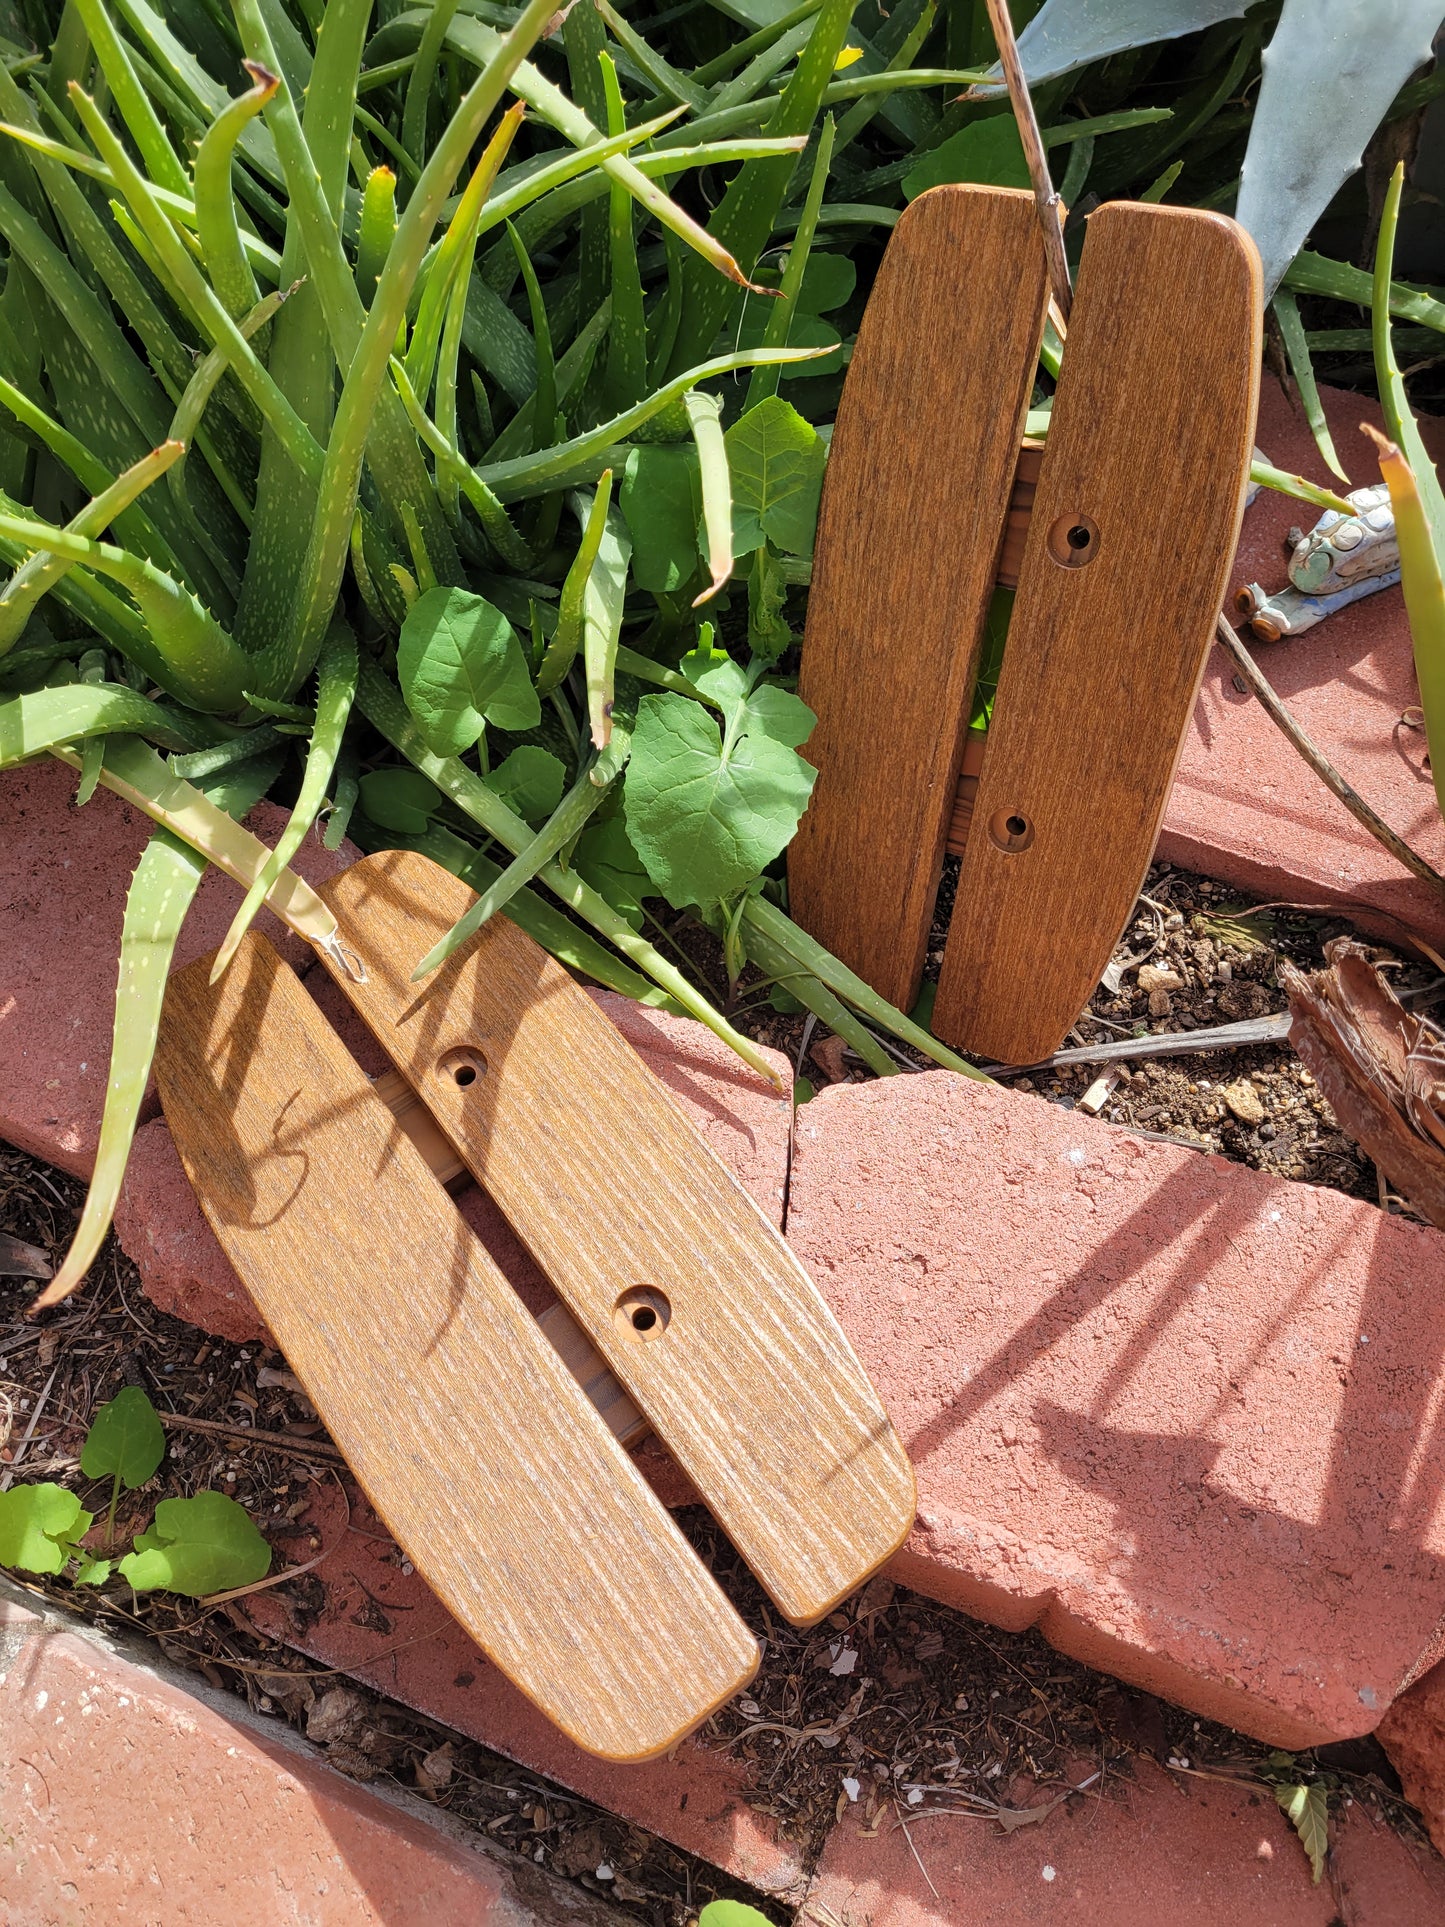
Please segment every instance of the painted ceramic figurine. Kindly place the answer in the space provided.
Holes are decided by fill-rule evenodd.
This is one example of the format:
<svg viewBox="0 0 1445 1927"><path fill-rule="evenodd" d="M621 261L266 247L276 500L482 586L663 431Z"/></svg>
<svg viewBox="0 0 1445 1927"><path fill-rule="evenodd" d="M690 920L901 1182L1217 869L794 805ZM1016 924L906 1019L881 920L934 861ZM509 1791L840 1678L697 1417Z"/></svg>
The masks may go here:
<svg viewBox="0 0 1445 1927"><path fill-rule="evenodd" d="M1255 636L1268 641L1300 635L1340 608L1400 581L1399 553L1386 486L1380 484L1351 491L1346 498L1356 510L1349 516L1327 509L1308 533L1293 528L1288 535L1292 550L1288 569L1289 586L1271 595L1254 583L1237 590L1234 603Z"/></svg>

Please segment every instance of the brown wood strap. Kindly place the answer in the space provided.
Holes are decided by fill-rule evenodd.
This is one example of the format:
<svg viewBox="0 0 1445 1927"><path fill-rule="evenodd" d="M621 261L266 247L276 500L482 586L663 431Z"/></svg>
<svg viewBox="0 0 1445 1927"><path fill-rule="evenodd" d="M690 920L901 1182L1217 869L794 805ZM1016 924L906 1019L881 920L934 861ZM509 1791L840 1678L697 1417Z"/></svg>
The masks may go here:
<svg viewBox="0 0 1445 1927"><path fill-rule="evenodd" d="M748 1681L757 1665L757 1646L663 1508L306 992L262 937L250 933L218 987L209 986L210 957L171 978L155 1066L166 1115L187 1172L218 1237L362 1486L419 1572L480 1646L580 1746L614 1759L643 1759L666 1749Z"/></svg>
<svg viewBox="0 0 1445 1927"><path fill-rule="evenodd" d="M918 197L896 225L868 303L840 405L826 473L810 595L800 692L819 718L804 752L820 771L812 800L787 855L792 912L804 927L893 1003L910 1008L920 980L988 602L992 593L1045 311L1046 272L1032 196L1012 190L943 185Z"/></svg>
<svg viewBox="0 0 1445 1927"><path fill-rule="evenodd" d="M1252 242L1233 222L1208 212L1116 202L1090 216L1064 363L1042 464L933 1018L937 1034L974 1052L1009 1062L1036 1062L1056 1049L1090 994L1131 911L1154 848L1237 541L1255 424L1261 337L1260 269Z"/></svg>
<svg viewBox="0 0 1445 1927"><path fill-rule="evenodd" d="M586 1334L686 1472L783 1612L798 1623L818 1619L901 1545L914 1516L912 1468L847 1340L786 1244L738 1182L701 1141L635 1052L561 966L503 917L494 918L475 941L419 987L409 981L414 965L475 900L467 886L419 855L392 851L365 859L323 887L346 941L366 962L368 982L337 981L525 1243Z"/></svg>

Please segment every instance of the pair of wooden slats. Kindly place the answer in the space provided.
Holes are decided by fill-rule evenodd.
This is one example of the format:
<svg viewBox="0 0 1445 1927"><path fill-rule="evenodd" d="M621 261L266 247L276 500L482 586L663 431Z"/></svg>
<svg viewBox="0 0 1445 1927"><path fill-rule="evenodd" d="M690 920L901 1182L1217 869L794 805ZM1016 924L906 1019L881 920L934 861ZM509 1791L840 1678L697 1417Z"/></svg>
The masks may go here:
<svg viewBox="0 0 1445 1927"><path fill-rule="evenodd" d="M323 890L368 981L336 977L419 1099L444 1141L420 1149L265 940L252 934L215 988L205 959L172 978L157 1058L158 1083L177 1146L206 1212L266 1321L396 1540L476 1641L580 1745L613 1758L640 1759L665 1749L748 1680L757 1646L563 1361L440 1186L447 1144L501 1205L590 1342L695 1483L786 1616L805 1624L826 1612L900 1545L914 1514L912 1468L842 1333L775 1229L687 1125L636 1055L561 967L501 917L421 988L409 983L411 968L473 900L466 887L421 857L395 852L363 860Z"/></svg>
<svg viewBox="0 0 1445 1927"><path fill-rule="evenodd" d="M1222 216L1150 205L1109 203L1090 215L1063 367L1044 452L1019 475L1019 448L1046 308L1046 271L1032 197L1011 190L944 186L919 197L899 220L866 311L832 439L811 591L800 691L820 720L807 748L820 778L788 858L792 909L802 924L898 1006L914 1003L951 823L985 616L1023 507L1024 483L1035 487L1002 669L933 1014L937 1034L980 1055L1026 1063L1055 1050L1091 992L1132 907L1152 855L1238 535L1257 407L1261 312L1258 260L1245 234Z"/></svg>

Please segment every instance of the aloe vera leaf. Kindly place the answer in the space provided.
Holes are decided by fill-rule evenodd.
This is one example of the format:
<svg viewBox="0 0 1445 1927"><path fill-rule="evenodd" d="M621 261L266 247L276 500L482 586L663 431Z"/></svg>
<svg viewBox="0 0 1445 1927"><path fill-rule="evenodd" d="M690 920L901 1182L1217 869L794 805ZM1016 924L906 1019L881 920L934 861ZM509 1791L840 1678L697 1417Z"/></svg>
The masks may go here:
<svg viewBox="0 0 1445 1927"><path fill-rule="evenodd" d="M825 117L804 206L781 280L780 297L769 310L763 336L764 347L785 347L818 221L834 149L835 131L832 116ZM744 413L778 392L778 368L774 365L755 369L751 377L744 406Z"/></svg>
<svg viewBox="0 0 1445 1927"><path fill-rule="evenodd" d="M1401 582L1406 604L1437 806L1445 817L1445 580L1442 576L1439 551L1441 530L1431 525L1416 477L1397 445L1364 422L1360 427L1376 445L1381 472L1388 486L1400 554Z"/></svg>
<svg viewBox="0 0 1445 1927"><path fill-rule="evenodd" d="M78 438L42 410L11 383L0 377L0 404L9 409L57 457L92 495L99 496L111 487L116 477ZM114 519L115 531L124 538L125 544L161 566L174 566L174 558L168 543L143 511L133 506L119 510Z"/></svg>
<svg viewBox="0 0 1445 1927"><path fill-rule="evenodd" d="M583 591L583 658L591 741L599 751L612 741L615 667L632 547L631 536L620 510L609 507L605 514L603 531L594 563L587 576Z"/></svg>
<svg viewBox="0 0 1445 1927"><path fill-rule="evenodd" d="M293 621L279 648L267 655L268 691L291 688L314 656L340 587L362 463L374 415L380 420L382 396L393 399L413 449L417 446L399 399L385 386L391 350L442 203L473 142L509 86L521 61L552 18L546 0L529 0L510 33L474 83L436 145L406 207L347 373L335 418ZM453 569L459 570L449 533L444 553ZM429 525L425 536L435 563L437 555Z"/></svg>
<svg viewBox="0 0 1445 1927"><path fill-rule="evenodd" d="M644 400L591 430L535 454L486 465L477 471L503 501L526 492L535 492L544 484L559 482L591 458L601 455L683 396L698 383L736 369L774 361L784 363L812 359L830 350L802 349L771 349L759 347L712 358L672 378Z"/></svg>
<svg viewBox="0 0 1445 1927"><path fill-rule="evenodd" d="M707 91L675 67L653 48L607 0L594 0L596 10L619 45L628 55L637 69L660 96L672 99L694 112L701 111L707 103Z"/></svg>
<svg viewBox="0 0 1445 1927"><path fill-rule="evenodd" d="M1374 14L1355 0L1284 0L1279 22L1263 57L1262 76L1244 162L1234 217L1251 234L1260 252L1266 298L1272 295L1310 231L1345 179L1359 167L1364 147L1404 82L1431 58L1432 39L1441 21L1434 0L1393 0L1385 32Z"/></svg>
<svg viewBox="0 0 1445 1927"><path fill-rule="evenodd" d="M464 812L515 855L532 839L531 828L457 758L440 758L428 750L407 713L399 692L375 665L362 664L357 706L380 733ZM574 872L564 871L554 860L543 867L537 879L673 998L686 1014L693 1015L781 1092L784 1083L753 1042L738 1033L685 978Z"/></svg>
<svg viewBox="0 0 1445 1927"><path fill-rule="evenodd" d="M220 349L212 349L198 364L180 399L170 427L170 439L188 445L199 431L202 418L216 387L226 372L227 362ZM264 297L247 313L237 317L237 326L248 341L278 312L293 290L278 290ZM223 483L239 519L249 528L252 508L232 478L227 477ZM185 496L183 467L171 468L169 486L184 511L189 513L189 502Z"/></svg>
<svg viewBox="0 0 1445 1927"><path fill-rule="evenodd" d="M730 183L710 223L709 233L749 272L769 239L793 171L792 160L781 158L745 164ZM824 0L794 71L764 130L770 136L806 135L817 116L838 55L843 47L856 0ZM731 305L730 292L722 283L702 273L699 261L686 263L682 318L671 364L675 372L709 349Z"/></svg>
<svg viewBox="0 0 1445 1927"><path fill-rule="evenodd" d="M59 1303L81 1284L107 1236L119 1196L151 1068L172 957L184 921L207 868L206 858L159 825L144 848L128 889L122 930L111 1057L94 1167L81 1218L63 1264L37 1301L37 1308ZM254 763L235 770L211 791L212 800L238 818L261 797L274 771Z"/></svg>
<svg viewBox="0 0 1445 1927"><path fill-rule="evenodd" d="M9 767L56 748L95 736L124 732L143 735L168 749L191 750L205 742L182 710L166 709L122 685L79 682L37 690L0 700L0 767Z"/></svg>
<svg viewBox="0 0 1445 1927"><path fill-rule="evenodd" d="M193 783L216 776L237 765L276 750L285 751L289 748L288 738L272 725L264 724L194 752L170 755L168 762L174 775Z"/></svg>
<svg viewBox="0 0 1445 1927"><path fill-rule="evenodd" d="M887 59L883 72L894 76L909 69L915 56L932 31L936 21L936 8L931 0L920 11L918 18L895 51ZM838 123L836 152L842 153L853 143L886 103L877 93L857 100ZM880 48L883 38L881 33L878 37Z"/></svg>
<svg viewBox="0 0 1445 1927"><path fill-rule="evenodd" d="M171 30L166 17L145 0L109 0L112 7L127 21L137 42L147 47L153 65L165 73L172 86L191 103L198 117L207 125L224 110L230 97L226 88L213 78L193 52ZM237 146L264 178L279 187L283 178L272 138L262 122L254 120L241 131ZM177 10L170 8L172 19Z"/></svg>
<svg viewBox="0 0 1445 1927"><path fill-rule="evenodd" d="M741 287L751 285L731 253L622 154L598 155L599 163L609 176L623 183L650 215L675 233L712 268ZM513 90L577 148L585 148L599 139L599 129L586 113L525 60L521 62L512 79ZM448 33L449 44L465 58L480 64L487 60L500 44L500 36L480 21L464 14L454 18ZM577 18L588 17L579 9Z"/></svg>
<svg viewBox="0 0 1445 1927"><path fill-rule="evenodd" d="M0 536L88 568L119 581L137 605L148 631L148 646L143 649L132 643L128 653L164 688L199 710L225 713L238 708L248 675L248 658L188 589L151 563L123 549L28 519L0 513Z"/></svg>
<svg viewBox="0 0 1445 1927"><path fill-rule="evenodd" d="M694 598L693 607L699 607L718 593L729 582L733 567L732 501L729 469L721 419L721 403L717 398L694 389L685 394L684 405L698 454L703 515L710 583Z"/></svg>
<svg viewBox="0 0 1445 1927"><path fill-rule="evenodd" d="M116 175L132 211L177 291L203 326L303 476L316 473L319 450L313 436L252 349L178 237L145 181L105 122L93 100L76 87L71 95L85 127Z"/></svg>
<svg viewBox="0 0 1445 1927"><path fill-rule="evenodd" d="M543 867L578 836L605 796L609 785L595 786L584 771L548 819L500 875L483 890L474 904L451 928L413 970L411 981L417 983L446 961L496 913L509 905L520 889L533 880Z"/></svg>
<svg viewBox="0 0 1445 1927"><path fill-rule="evenodd" d="M1308 503L1322 509L1332 509L1344 515L1354 515L1357 508L1337 492L1310 482L1300 475L1283 470L1256 456L1250 465L1250 480L1259 485Z"/></svg>
<svg viewBox="0 0 1445 1927"><path fill-rule="evenodd" d="M713 58L694 69L692 77L695 84L712 88L728 74L765 50L790 30L816 13L822 0L801 0L801 3L739 41L731 43Z"/></svg>
<svg viewBox="0 0 1445 1927"><path fill-rule="evenodd" d="M517 101L501 118L462 194L442 241L430 252L431 268L419 299L416 319L405 358L408 378L421 398L430 390L445 315L456 278L468 279L483 207L525 112L525 103Z"/></svg>
<svg viewBox="0 0 1445 1927"><path fill-rule="evenodd" d="M1275 295L1272 305L1306 416L1321 456L1331 471L1348 487L1349 478L1338 458L1320 398L1309 347L1295 296L1287 290L1282 290Z"/></svg>
<svg viewBox="0 0 1445 1927"><path fill-rule="evenodd" d="M412 425L436 458L439 484L445 478L465 495L474 508L486 534L499 556L514 568L529 569L533 560L530 547L513 525L504 505L436 424L426 415L409 382L403 365L394 359L391 364L392 377Z"/></svg>
<svg viewBox="0 0 1445 1927"><path fill-rule="evenodd" d="M66 526L69 533L84 537L98 536L108 529L117 516L184 454L183 442L169 440L133 466L91 501ZM0 658L14 647L38 603L73 564L49 551L39 550L13 575L0 592Z"/></svg>
<svg viewBox="0 0 1445 1927"><path fill-rule="evenodd" d="M268 861L251 886L220 947L210 978L214 983L231 962L243 936L274 882L301 846L326 798L355 695L358 672L358 652L350 627L338 620L330 625L318 657L316 715L299 792L289 818Z"/></svg>
<svg viewBox="0 0 1445 1927"><path fill-rule="evenodd" d="M992 1081L985 1073L948 1048L895 1007L887 1003L860 978L791 921L783 912L760 894L749 898L743 919L750 947L754 930L771 939L797 963L870 1020L943 1067L982 1081Z"/></svg>
<svg viewBox="0 0 1445 1927"><path fill-rule="evenodd" d="M100 783L163 826L246 889L270 857L270 850L195 786L175 776L149 746L134 736L122 735L109 737ZM285 870L268 893L267 906L290 930L329 955L338 955L339 940L336 919L310 886L293 871ZM80 758L72 749L55 747L49 753L72 768L79 768Z"/></svg>
<svg viewBox="0 0 1445 1927"><path fill-rule="evenodd" d="M98 783L103 760L104 737L95 736L84 739L81 752L81 775L75 798L75 807L82 807L91 800ZM107 662L104 650L94 649L85 652L77 662L78 681L95 686L102 685L107 679Z"/></svg>
<svg viewBox="0 0 1445 1927"><path fill-rule="evenodd" d="M396 230L396 175L390 167L380 166L370 171L363 192L356 269L356 284L365 306L369 307Z"/></svg>
<svg viewBox="0 0 1445 1927"><path fill-rule="evenodd" d="M612 309L605 380L606 403L615 411L628 407L640 400L647 386L647 336L642 284L634 228L634 203L626 187L613 178L608 190L608 234ZM605 51L599 57L607 114L607 132L614 137L625 128L625 111L616 65Z"/></svg>
<svg viewBox="0 0 1445 1927"><path fill-rule="evenodd" d="M103 0L75 0L93 48L112 95L139 150L151 178L174 191L185 194L190 186L186 173L149 98L140 83L127 50L112 21Z"/></svg>
<svg viewBox="0 0 1445 1927"><path fill-rule="evenodd" d="M612 471L607 468L599 479L592 502L586 512L578 551L565 577L559 599L557 623L536 678L536 691L541 698L555 690L569 671L582 641L584 596L599 551L611 501Z"/></svg>
<svg viewBox="0 0 1445 1927"><path fill-rule="evenodd" d="M212 284L222 302L237 319L255 306L259 296L254 273L243 246L232 188L232 170L237 141L243 128L265 107L279 84L278 78L252 62L243 63L254 85L234 100L217 116L198 146L194 167L194 197L197 229Z"/></svg>
<svg viewBox="0 0 1445 1927"><path fill-rule="evenodd" d="M504 171L495 185L482 217L481 232L502 224L558 188L600 167L601 159L626 152L655 138L678 120L684 111L679 108L627 129L611 140L598 135L592 144L545 154ZM597 192L606 192L603 184Z"/></svg>
<svg viewBox="0 0 1445 1927"><path fill-rule="evenodd" d="M596 313L591 316L557 362L557 407L564 410L584 389L610 321L610 301L605 301ZM507 460L531 451L535 440L533 396L529 394L518 406L516 412L485 452L484 462ZM479 285L479 278L474 276L473 289Z"/></svg>
<svg viewBox="0 0 1445 1927"><path fill-rule="evenodd" d="M748 956L766 975L799 999L819 1020L845 1041L878 1076L901 1074L899 1066L857 1016L815 975L803 967L795 957L754 921L748 919L746 905L741 913L747 924L745 943Z"/></svg>
<svg viewBox="0 0 1445 1927"><path fill-rule="evenodd" d="M509 900L507 918L572 970L641 1004L685 1014L673 998L623 962L537 892L524 886ZM464 880L480 892L502 876L502 867L448 830L433 825L420 835L387 834L387 846L417 851Z"/></svg>
<svg viewBox="0 0 1445 1927"><path fill-rule="evenodd" d="M1208 72L1198 84L1174 104L1169 118L1153 137L1145 136L1142 140L1111 143L1103 155L1095 177L1095 189L1103 198L1122 191L1129 183L1145 176L1151 177L1215 118L1238 92L1259 49L1260 27L1247 22L1235 45L1231 58L1220 70Z"/></svg>
<svg viewBox="0 0 1445 1927"><path fill-rule="evenodd" d="M427 113L439 56L458 0L434 0L430 15L425 25L408 82L403 108L402 145L420 166L425 160Z"/></svg>
<svg viewBox="0 0 1445 1927"><path fill-rule="evenodd" d="M533 450L547 444L553 434L557 420L557 370L550 324L540 283L527 251L514 226L508 223L508 235L517 256L526 292L535 348L535 366L534 383L530 400L531 443ZM614 331L616 310L614 301L612 312Z"/></svg>
<svg viewBox="0 0 1445 1927"><path fill-rule="evenodd" d="M1445 503L1434 465L1421 438L1394 354L1389 315L1393 302L1386 299L1386 290L1394 291L1391 276L1403 181L1403 167L1397 167L1387 188L1382 210L1375 257L1371 314L1377 386L1388 431L1411 471L1435 540L1438 559L1445 565Z"/></svg>

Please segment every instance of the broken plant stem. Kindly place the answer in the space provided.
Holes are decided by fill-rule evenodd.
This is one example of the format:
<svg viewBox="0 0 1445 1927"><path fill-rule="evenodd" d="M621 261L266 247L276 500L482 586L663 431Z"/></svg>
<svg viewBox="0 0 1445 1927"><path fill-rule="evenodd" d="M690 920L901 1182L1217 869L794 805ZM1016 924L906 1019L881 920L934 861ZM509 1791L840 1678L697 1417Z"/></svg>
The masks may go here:
<svg viewBox="0 0 1445 1927"><path fill-rule="evenodd" d="M1408 871L1437 888L1445 891L1445 879L1386 823L1321 752L1280 699L1222 612L1216 623L1216 639L1230 657L1243 680L1301 756L1345 807Z"/></svg>
<svg viewBox="0 0 1445 1927"><path fill-rule="evenodd" d="M1019 57L1007 0L987 0L988 12L1033 187L1041 227L1053 299L1066 324L1071 310L1072 286L1063 240L1063 205L1052 180L1043 141Z"/></svg>

